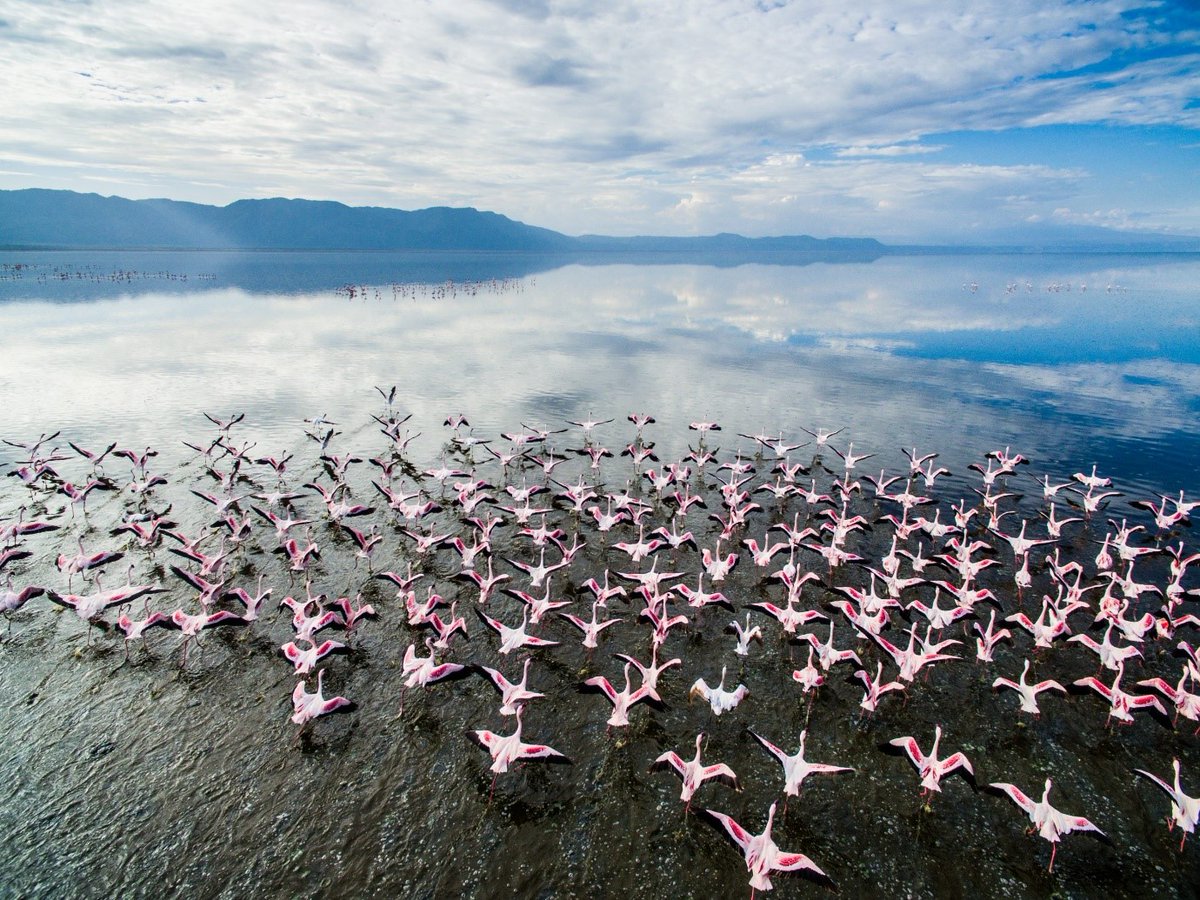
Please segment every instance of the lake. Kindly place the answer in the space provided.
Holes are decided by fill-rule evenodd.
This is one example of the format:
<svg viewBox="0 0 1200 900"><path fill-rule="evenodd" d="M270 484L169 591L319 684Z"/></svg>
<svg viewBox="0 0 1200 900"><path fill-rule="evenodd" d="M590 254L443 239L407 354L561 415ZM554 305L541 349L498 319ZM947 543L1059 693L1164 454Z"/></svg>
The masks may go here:
<svg viewBox="0 0 1200 900"><path fill-rule="evenodd" d="M753 435L804 445L788 461L804 467L797 485L835 495L834 481L847 473L833 449L871 455L851 471L863 488L846 501L870 528L851 531L845 545L874 567L892 547L896 502L878 497L865 475L908 476L905 451L936 454L948 471L926 492L937 503L911 511L953 525L955 503L980 506L988 452L1009 448L1031 460L994 481L1013 532L1046 537L1044 476L1055 484L1093 470L1112 479L1116 495L1054 543L1089 583L1116 590L1094 560L1122 519L1143 527L1136 545L1159 549L1193 541L1187 524L1161 535L1147 511L1131 502L1200 491L1200 257L1177 255L889 255L869 262L721 266L447 254L0 252L0 437L20 445L61 430L59 477L78 483L93 469L66 442L157 451L146 467L168 479L146 496L128 490L134 466L110 455L101 468L118 489L70 504L53 480L0 479L0 526L28 517L60 526L22 539L31 556L4 565L0 577L67 593L54 557L77 549L122 549L126 557L106 568L105 587L131 578L166 590L145 600L146 610L199 609L172 541L142 549L116 526L151 509L165 513L187 535L214 531L214 509L192 491L220 494L207 459L183 442L207 448L234 414L226 443L247 458L239 467L221 450L210 456L236 496L284 485L303 494L296 517L312 520L321 557L305 576L274 553L274 530L249 510L250 499L230 507L256 523L225 567L226 586L273 589L260 618L238 628L212 629L191 647L184 666L180 634L150 631L147 645L92 627L42 595L14 614L0 651L0 688L8 698L1 789L0 886L7 895L738 896L749 890L743 855L715 822L697 813L710 808L732 815L752 834L778 799L774 838L782 849L805 852L849 896L1140 896L1190 892L1200 849L1163 822L1171 803L1133 770L1165 776L1180 758L1185 791L1200 792L1200 754L1192 722L1137 711L1131 724L1109 724L1100 695L1072 682L1097 673L1096 656L1063 638L1037 650L1028 631L999 644L993 664L976 660L973 626L1024 611L1033 619L1057 587L1039 546L1030 554L1031 587L1014 587L1014 553L978 513L969 533L998 561L977 579L997 595L971 617L940 629L962 658L935 665L869 717L854 664L826 671L826 684L807 695L793 679L810 648L751 602L786 605L787 588L772 574L788 555L758 567L743 543L778 523L820 524L831 518L800 496L756 495L745 525L723 523L720 464L746 461L756 467L744 489L776 482L775 451ZM532 631L560 643L533 652L524 733L572 758L570 766L533 762L492 779L488 754L463 735L485 729L509 734L513 718L498 715L499 694L480 673L404 691L403 657L409 644L427 653L392 584L370 576L410 566L465 617L469 640L457 637L437 659L495 667L515 678L527 653L498 654L498 640L473 610L479 590L462 578L463 558L447 545L422 555L374 483L388 478L373 462L345 463L345 497L376 508L345 523L377 527L383 541L367 565L306 482L333 485L316 439L332 429L328 453L383 459L396 447L396 488L426 491L442 507L419 525L471 542L453 492L422 473L446 465L486 478L494 500L475 514L503 517L490 538L495 571L511 576L507 587L542 595L511 560L533 564L541 551L501 509L506 487L547 483L540 463L502 467L481 444L464 451L444 421L463 413L460 439L507 449L504 434L552 432L537 451L565 458L552 477L605 493L632 491L646 500L645 534L660 526L692 531L697 543L634 562L616 542L637 542L633 525L602 533L589 514L534 495L568 545L577 536L584 550L553 578L554 593L586 620L593 609L582 582L609 573L702 570L701 548L741 553L721 588L729 605L699 610L671 600L688 623L665 635L661 657L682 660L662 677L660 702L634 706L628 727L608 727L609 701L584 681L603 674L620 690L624 674L613 653L650 659L642 599L611 600L599 615L622 619L586 650L578 631L554 612ZM326 696L347 695L355 708L312 721L302 732L292 722L293 668L278 649L292 638L289 611L274 605L312 591L370 601L378 613L351 632L324 632L349 646L321 662ZM865 566L844 563L832 571L812 547L797 546L794 560L820 577L797 593L800 607L822 614L802 629L837 643L894 678L895 665L874 640L858 637L832 603L839 587L867 587ZM1050 849L991 782L1013 782L1037 798L1046 776L1054 780L1052 803L1089 818L1111 842L1073 833L1065 837L1048 873ZM905 757L881 750L911 734L927 750L936 724L944 728L942 754L964 750L976 777L949 776L928 805ZM700 447L699 421L721 424L703 439L716 457L686 483L708 503L677 515L646 477ZM737 772L740 792L710 781L698 790L689 813L671 770L650 769L668 749L688 760L705 733L704 762L726 762ZM784 812L780 767L750 730L794 753L806 728L808 759L853 767L854 773L812 776ZM1124 688L1158 676L1179 681L1178 643L1197 641L1196 627L1146 637ZM991 688L1031 659L1039 679L1056 678L1070 695L1042 695L1043 716L1018 713L1012 693ZM747 684L744 705L717 717L687 690L699 678ZM1165 552L1138 559L1135 576L1163 590L1171 581ZM776 896L821 895L829 882L777 873ZM733 618L761 625L765 636L744 658L734 653ZM637 448L632 412L653 415L642 435L659 459L639 465L619 452ZM583 419L615 420L595 427L594 440L617 454L592 468L584 447ZM480 611L513 625L522 601L498 592ZM898 545L928 555L945 550L946 537L915 534ZM1094 607L1072 614L1071 632L1104 636ZM1080 482L1056 498L1058 516L1082 516ZM916 611L892 612L888 635L905 642ZM1135 597L1127 612L1160 614L1160 597ZM901 592L904 605L936 598L932 584ZM279 478L255 457L295 455ZM29 454L0 445L6 472ZM412 416L388 439L377 420ZM841 430L825 447L805 431ZM949 562L927 571L955 582Z"/></svg>

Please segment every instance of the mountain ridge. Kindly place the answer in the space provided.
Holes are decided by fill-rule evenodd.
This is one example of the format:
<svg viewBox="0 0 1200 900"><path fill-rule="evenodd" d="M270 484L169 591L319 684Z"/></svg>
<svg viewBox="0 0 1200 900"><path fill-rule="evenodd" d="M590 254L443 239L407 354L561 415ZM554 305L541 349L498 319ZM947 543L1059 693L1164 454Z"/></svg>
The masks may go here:
<svg viewBox="0 0 1200 900"><path fill-rule="evenodd" d="M224 207L162 198L138 200L65 190L31 188L0 191L0 247L31 249L287 250L332 251L452 251L560 254L589 258L653 256L682 261L774 257L870 259L889 254L964 252L1077 252L1200 252L1200 238L1079 226L1015 232L975 235L955 244L886 244L869 237L814 237L806 234L752 237L727 232L700 236L612 236L589 234L573 236L518 221L499 213L467 207L434 206L414 211L378 206L350 206L339 201L287 198L237 199Z"/></svg>
<svg viewBox="0 0 1200 900"><path fill-rule="evenodd" d="M883 245L871 238L816 238L805 235L762 238L725 234L697 237L610 237L599 235L571 236L514 220L502 214L468 207L437 206L413 211L374 206L352 207L337 201L280 198L240 199L222 207L167 199L134 200L91 193L34 188L0 192L0 246L37 248L148 249L411 250L444 250L589 253L649 251L671 253L710 251L882 251Z"/></svg>

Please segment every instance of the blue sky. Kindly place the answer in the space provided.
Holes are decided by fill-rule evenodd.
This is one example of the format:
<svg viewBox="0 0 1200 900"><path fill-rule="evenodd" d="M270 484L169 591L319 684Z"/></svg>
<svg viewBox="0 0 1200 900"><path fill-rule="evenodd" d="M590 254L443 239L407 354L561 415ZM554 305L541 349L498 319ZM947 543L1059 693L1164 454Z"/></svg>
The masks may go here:
<svg viewBox="0 0 1200 900"><path fill-rule="evenodd" d="M845 4L818 0L612 0L460 0L452 4L378 0L270 0L179 5L163 0L9 0L0 15L0 188L47 187L223 204L242 197L288 196L397 207L474 206L573 234L796 233L875 236L888 241L986 240L991 236L1081 226L1200 235L1200 16L1195 3L897 0Z"/></svg>

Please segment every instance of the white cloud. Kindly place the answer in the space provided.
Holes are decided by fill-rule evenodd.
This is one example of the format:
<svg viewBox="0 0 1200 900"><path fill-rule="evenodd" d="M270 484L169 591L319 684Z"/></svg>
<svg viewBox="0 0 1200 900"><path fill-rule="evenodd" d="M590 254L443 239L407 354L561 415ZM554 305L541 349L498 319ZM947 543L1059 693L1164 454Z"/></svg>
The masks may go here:
<svg viewBox="0 0 1200 900"><path fill-rule="evenodd" d="M820 233L898 233L907 220L932 217L945 199L946 182L934 170L906 167L907 158L935 153L922 135L1068 122L1200 124L1200 111L1187 105L1195 93L1195 55L1136 62L1102 75L1075 72L1133 47L1182 39L1146 26L1132 0L1068 3L905 0L852 12L837 6L750 4L721 0L666 0L656 4L502 3L468 0L455 4L385 3L381 0L178 4L121 0L87 5L51 0L13 0L0 23L1 157L28 175L0 175L0 186L74 186L83 172L125 194L225 202L244 196L303 196L412 207L445 203L474 205L570 232L630 233L712 227L770 233L798 230ZM867 181L863 206L894 218L842 217L817 178L818 206L800 188L762 197L746 195L746 184L807 164L829 184ZM1059 191L1065 183L1052 169L1027 169L1024 176ZM815 164L809 151L826 148L852 169ZM990 167L973 181L986 198L985 181L1008 170ZM707 214L677 204L703 195Z"/></svg>

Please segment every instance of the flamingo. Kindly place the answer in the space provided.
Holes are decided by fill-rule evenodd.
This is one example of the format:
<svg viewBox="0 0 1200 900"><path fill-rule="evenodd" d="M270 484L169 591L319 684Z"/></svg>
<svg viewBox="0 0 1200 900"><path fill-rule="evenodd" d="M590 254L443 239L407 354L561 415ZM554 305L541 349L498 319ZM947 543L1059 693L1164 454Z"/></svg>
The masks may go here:
<svg viewBox="0 0 1200 900"><path fill-rule="evenodd" d="M1064 814L1050 805L1048 799L1052 784L1051 778L1047 778L1041 800L1036 802L1011 783L991 783L989 787L1002 791L1030 817L1033 828L1037 830L1041 836L1052 844L1052 851L1048 871L1052 872L1057 846L1062 836L1076 830L1093 831L1105 837L1104 833L1086 818Z"/></svg>
<svg viewBox="0 0 1200 900"><path fill-rule="evenodd" d="M865 693L859 705L869 713L873 713L883 695L892 691L905 691L905 685L898 681L882 682L882 662L878 662L876 674L873 679L865 669L859 669L853 674L865 685Z"/></svg>
<svg viewBox="0 0 1200 900"><path fill-rule="evenodd" d="M1112 685L1105 685L1092 675L1075 681L1076 686L1089 687L1093 689L1110 703L1109 719L1114 717L1120 721L1129 723L1133 721L1132 710L1152 708L1165 716L1166 712L1159 700L1151 695L1130 695L1122 689L1120 683L1124 673L1124 663L1119 661Z"/></svg>
<svg viewBox="0 0 1200 900"><path fill-rule="evenodd" d="M734 690L730 691L723 688L728 667L723 667L721 680L716 687L710 687L703 678L699 678L692 686L689 692L689 703L693 696L699 694L710 706L714 714L720 716L722 713L734 709L747 696L748 690L743 684L739 684Z"/></svg>
<svg viewBox="0 0 1200 900"><path fill-rule="evenodd" d="M519 760L549 759L570 762L569 758L560 752L546 745L526 743L522 741L522 709L516 711L516 727L511 735L500 735L487 730L476 730L467 734L491 754L492 762L490 770L496 775L508 772L509 765ZM491 784L494 790L495 776Z"/></svg>
<svg viewBox="0 0 1200 900"><path fill-rule="evenodd" d="M483 621L500 635L501 643L499 651L502 655L506 655L516 649L523 647L537 647L557 646L559 642L539 638L527 634L525 630L528 623L529 607L524 607L521 626L509 627L477 610L475 611Z"/></svg>
<svg viewBox="0 0 1200 900"><path fill-rule="evenodd" d="M1200 798L1190 797L1183 792L1181 785L1180 760L1177 758L1173 760L1174 780L1173 786L1148 771L1135 768L1135 772L1144 776L1153 782L1171 798L1171 817L1168 821L1169 830L1177 825L1181 827L1182 835L1180 843L1180 851L1182 852L1186 837L1194 831L1200 819Z"/></svg>
<svg viewBox="0 0 1200 900"><path fill-rule="evenodd" d="M486 666L480 666L501 693L502 704L499 711L503 715L515 715L520 707L530 700L542 698L546 695L526 689L528 672L532 659L527 657L524 663L522 677L519 682L511 682L501 673L497 670Z"/></svg>
<svg viewBox="0 0 1200 900"><path fill-rule="evenodd" d="M611 727L628 726L628 710L637 703L651 698L649 688L644 684L636 690L632 690L629 671L631 665L628 661L624 666L625 686L621 692L616 691L605 676L597 676L587 679L582 683L599 688L613 705L613 711L606 724Z"/></svg>
<svg viewBox="0 0 1200 900"><path fill-rule="evenodd" d="M1179 680L1178 684L1174 687L1160 677L1153 678L1137 682L1139 686L1151 687L1169 699L1176 706L1176 720L1181 713L1186 718L1193 721L1200 720L1200 695L1187 690L1185 686L1188 679L1193 675L1185 668ZM1200 733L1199 727L1196 733Z"/></svg>
<svg viewBox="0 0 1200 900"><path fill-rule="evenodd" d="M292 695L294 713L291 718L293 723L303 726L313 719L318 717L352 705L352 702L343 696L337 696L327 699L323 697L323 678L324 670L318 670L317 690L313 693L307 693L305 680L298 681Z"/></svg>
<svg viewBox="0 0 1200 900"><path fill-rule="evenodd" d="M938 759L938 748L942 732L941 725L936 725L933 746L928 754L923 753L914 737L908 736L893 739L888 743L902 749L916 768L921 778L922 796L931 792L940 792L940 779L956 769L961 768L973 776L973 769L967 757L962 752L957 752L943 759Z"/></svg>
<svg viewBox="0 0 1200 900"><path fill-rule="evenodd" d="M769 876L772 871L795 871L808 870L824 877L829 877L803 853L790 853L781 851L771 838L771 831L777 804L771 803L765 830L760 835L751 835L730 816L710 809L706 810L725 830L729 836L745 855L747 869L750 873L751 900L756 890L772 890L772 883Z"/></svg>
<svg viewBox="0 0 1200 900"><path fill-rule="evenodd" d="M403 662L403 675L407 676L404 686L409 688L419 685L424 687L465 669L464 665L453 663L447 663L437 664L434 657L432 639L426 638L426 646L430 653L428 657L418 657L414 645L409 645L406 649Z"/></svg>
<svg viewBox="0 0 1200 900"><path fill-rule="evenodd" d="M721 763L705 766L701 762L701 747L704 737L703 732L696 735L695 745L696 749L695 757L686 763L675 751L667 751L656 758L655 765L669 764L682 778L682 786L680 798L685 804L685 813L690 807L691 800L695 792L706 780L721 779L731 784L735 789L740 790L736 774L727 764Z"/></svg>
<svg viewBox="0 0 1200 900"><path fill-rule="evenodd" d="M661 664L657 663L657 654L658 644L652 642L652 658L650 664L644 664L635 658L625 654L614 654L615 657L631 665L638 670L642 680L642 686L648 689L648 697L657 702L662 702L657 690L657 682L663 671L670 668L683 665L679 658L673 658Z"/></svg>
<svg viewBox="0 0 1200 900"><path fill-rule="evenodd" d="M280 648L283 654L294 666L296 675L306 675L312 671L318 661L330 653L345 647L343 643L327 639L319 644L309 639L307 648L302 648L294 642L289 642Z"/></svg>
<svg viewBox="0 0 1200 900"><path fill-rule="evenodd" d="M760 626L750 626L750 613L747 613L745 627L735 619L727 626L726 631L733 631L737 634L738 638L734 651L738 656L749 656L749 641L756 640L761 646L763 643L763 634Z"/></svg>
<svg viewBox="0 0 1200 900"><path fill-rule="evenodd" d="M806 729L800 732L798 752L790 755L777 746L753 731L749 732L759 743L779 761L783 768L785 777L785 796L798 796L804 779L813 774L833 774L841 772L855 772L853 768L826 764L810 763L804 759L806 736Z"/></svg>
<svg viewBox="0 0 1200 900"><path fill-rule="evenodd" d="M560 613L558 614L583 632L583 646L588 649L594 649L598 647L598 638L601 631L624 620L617 618L608 619L601 622L597 620L597 610L600 601L594 601L592 605L592 617L589 622L569 613Z"/></svg>
<svg viewBox="0 0 1200 900"><path fill-rule="evenodd" d="M1017 691L1021 698L1020 705L1021 711L1039 715L1040 711L1038 707L1036 698L1038 694L1048 690L1057 690L1065 694L1067 690L1057 681L1047 679L1032 685L1027 683L1027 677L1030 667L1030 661L1026 658L1019 682L1014 682L1008 678L998 677L993 683L993 689L1002 688L1009 688Z"/></svg>

